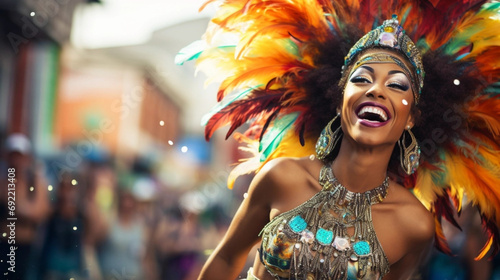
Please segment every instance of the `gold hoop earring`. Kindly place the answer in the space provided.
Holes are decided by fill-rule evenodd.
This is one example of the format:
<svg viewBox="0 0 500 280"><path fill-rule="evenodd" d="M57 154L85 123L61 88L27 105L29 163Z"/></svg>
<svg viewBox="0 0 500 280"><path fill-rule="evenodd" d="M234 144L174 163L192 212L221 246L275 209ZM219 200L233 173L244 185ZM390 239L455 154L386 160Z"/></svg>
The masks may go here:
<svg viewBox="0 0 500 280"><path fill-rule="evenodd" d="M414 135L411 131L409 127L403 132L402 137L398 141L400 152L400 162L403 169L407 175L413 174L417 169L419 165L419 161L421 152L417 141ZM407 147L406 144L406 135L405 131L411 136L411 141Z"/></svg>
<svg viewBox="0 0 500 280"><path fill-rule="evenodd" d="M318 159L322 160L328 156L335 148L340 141L343 133L341 128L340 121L340 113L333 118L323 130L320 135L318 139L315 147L316 151L316 155ZM331 126L335 126L336 128L334 131Z"/></svg>

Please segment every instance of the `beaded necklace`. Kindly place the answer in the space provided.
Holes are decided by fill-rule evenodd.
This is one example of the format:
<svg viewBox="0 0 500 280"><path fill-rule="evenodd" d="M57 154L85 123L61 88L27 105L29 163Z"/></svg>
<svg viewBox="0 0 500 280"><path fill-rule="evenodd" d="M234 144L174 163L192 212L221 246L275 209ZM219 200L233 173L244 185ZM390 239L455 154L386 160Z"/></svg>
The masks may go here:
<svg viewBox="0 0 500 280"><path fill-rule="evenodd" d="M373 227L371 213L371 206L382 201L386 197L389 181L387 176L381 185L364 193L356 193L348 190L338 182L329 164L321 169L319 183L323 186L322 190L298 207L277 216L262 229L263 240L260 253L262 261L270 273L278 279L380 279L390 271L388 261L377 238Z"/></svg>

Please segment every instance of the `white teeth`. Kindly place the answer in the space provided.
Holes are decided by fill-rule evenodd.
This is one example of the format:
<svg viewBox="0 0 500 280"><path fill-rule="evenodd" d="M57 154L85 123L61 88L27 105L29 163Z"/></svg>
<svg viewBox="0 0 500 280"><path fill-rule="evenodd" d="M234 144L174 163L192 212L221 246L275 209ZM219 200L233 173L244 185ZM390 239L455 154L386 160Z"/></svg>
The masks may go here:
<svg viewBox="0 0 500 280"><path fill-rule="evenodd" d="M371 113L378 114L381 118L383 121L387 121L387 116L385 112L385 111L378 107L372 106L365 106L359 111L358 116L360 116L365 113Z"/></svg>

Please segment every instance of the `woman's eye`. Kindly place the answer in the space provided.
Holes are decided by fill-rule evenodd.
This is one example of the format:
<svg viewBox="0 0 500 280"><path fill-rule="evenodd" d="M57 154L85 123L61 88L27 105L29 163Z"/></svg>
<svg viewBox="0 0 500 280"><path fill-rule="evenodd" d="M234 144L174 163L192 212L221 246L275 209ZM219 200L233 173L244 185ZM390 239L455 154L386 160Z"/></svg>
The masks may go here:
<svg viewBox="0 0 500 280"><path fill-rule="evenodd" d="M409 88L409 86L403 84L395 83L391 83L387 86L398 89L402 91L407 91Z"/></svg>
<svg viewBox="0 0 500 280"><path fill-rule="evenodd" d="M372 82L368 79L364 77L358 76L351 78L350 82L351 81L353 83L368 83Z"/></svg>

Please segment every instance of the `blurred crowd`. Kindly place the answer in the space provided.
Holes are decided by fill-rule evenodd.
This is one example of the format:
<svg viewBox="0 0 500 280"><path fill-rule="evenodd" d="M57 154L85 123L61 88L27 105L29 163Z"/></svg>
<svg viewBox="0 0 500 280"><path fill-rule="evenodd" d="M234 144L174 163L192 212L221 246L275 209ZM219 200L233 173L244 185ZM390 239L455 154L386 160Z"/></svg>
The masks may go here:
<svg viewBox="0 0 500 280"><path fill-rule="evenodd" d="M58 158L42 159L34 156L29 139L21 134L13 134L6 137L0 163L3 184L0 190L0 219L1 223L0 254L1 279L41 279L45 280L74 279L114 279L119 280L150 279L187 280L196 278L205 260L220 240L227 229L232 214L243 198L245 187L227 190L222 178L201 178L194 188L180 189L166 185L159 178L161 172L153 162L144 158L138 158L128 161L116 159L101 151L91 153L72 168L62 165ZM463 231L454 230L452 225L445 224L445 231L455 256L447 256L442 253L435 251L419 275L419 279L460 280L464 279L485 280L500 279L500 263L498 257L490 262L472 260L485 241L478 218L471 209L465 209L460 218ZM8 171L15 169L15 190L7 188L9 181ZM11 245L15 246L15 263L9 262L7 256L12 250ZM15 236L12 237L9 218L15 218ZM9 202L8 197L15 195L15 204ZM210 203L206 198L211 196L216 203ZM249 266L254 257L249 255ZM244 179L244 185L248 185L248 178ZM9 242L9 238L14 239L15 243Z"/></svg>
<svg viewBox="0 0 500 280"><path fill-rule="evenodd" d="M6 137L0 164L3 184L0 193L0 259L1 279L125 279L195 279L207 256L220 240L228 225L233 208L239 204L238 199L218 198L228 203L211 203L199 195L199 190L209 183L207 178L200 179L194 188L180 189L167 186L158 179L158 171L155 163L143 158L136 158L128 162L111 157L102 151L89 155L73 168L62 165L58 158L46 159L36 158L32 153L29 139L20 133ZM15 169L15 199L15 209L12 214L9 209L8 197L14 195L8 192L8 170ZM222 185L214 189L212 181L212 191L218 196L235 196L238 192L232 192ZM15 217L15 244L9 243L8 217ZM13 263L7 263L7 257L12 245L16 247L14 273L11 269Z"/></svg>

